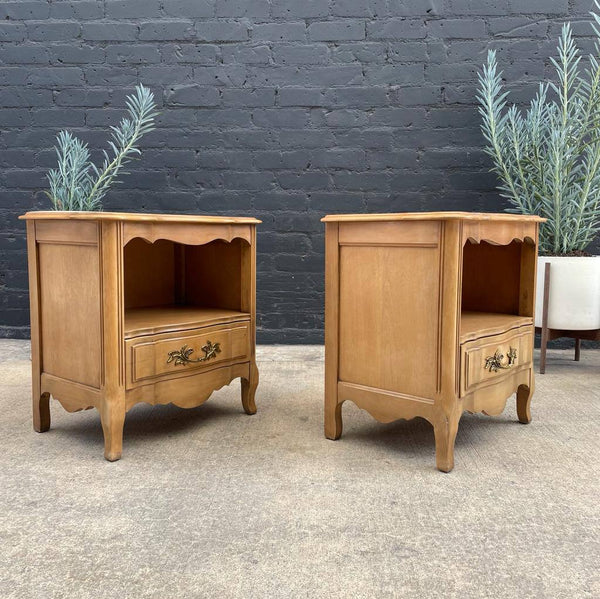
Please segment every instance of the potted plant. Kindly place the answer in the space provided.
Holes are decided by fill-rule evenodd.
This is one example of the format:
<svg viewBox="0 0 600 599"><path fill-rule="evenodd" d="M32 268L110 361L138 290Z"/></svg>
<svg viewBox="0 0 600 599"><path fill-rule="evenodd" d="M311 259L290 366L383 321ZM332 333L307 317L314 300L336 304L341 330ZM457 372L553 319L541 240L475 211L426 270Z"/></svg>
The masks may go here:
<svg viewBox="0 0 600 599"><path fill-rule="evenodd" d="M522 111L514 105L507 106L508 92L503 91L502 74L498 69L495 50L488 51L487 63L479 77L478 101L482 118L482 130L487 142L486 152L493 160L493 170L500 179L499 189L510 205L509 211L546 217L547 221L540 229L536 312L535 325L541 326L545 263L550 261L552 274L549 293L548 328L565 330L587 330L600 329L600 256L592 256L586 251L600 230L600 16L591 12L594 19L592 26L597 37L594 54L589 56L589 64L584 68L568 22L563 26L558 46L558 57L550 59L557 72L557 80L539 84L538 91L527 110ZM596 8L600 8L600 3L595 0Z"/></svg>
<svg viewBox="0 0 600 599"><path fill-rule="evenodd" d="M126 102L129 116L122 119L118 126L111 126L110 154L103 150L104 159L100 169L91 161L88 146L65 129L58 134L56 150L58 167L49 171L48 178L50 189L46 193L50 199L54 210L69 211L96 211L102 209L102 200L112 184L117 182L117 178L123 166L141 152L136 146L141 137L154 128L155 106L153 93L141 84L136 87L135 92L127 97Z"/></svg>

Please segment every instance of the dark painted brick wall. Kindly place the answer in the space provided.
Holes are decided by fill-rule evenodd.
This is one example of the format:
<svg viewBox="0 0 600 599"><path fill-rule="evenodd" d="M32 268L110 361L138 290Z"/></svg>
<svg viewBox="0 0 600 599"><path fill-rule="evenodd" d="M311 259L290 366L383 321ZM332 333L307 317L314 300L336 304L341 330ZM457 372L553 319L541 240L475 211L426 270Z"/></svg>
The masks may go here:
<svg viewBox="0 0 600 599"><path fill-rule="evenodd" d="M105 145L107 126L120 119L125 96L138 81L152 87L162 108L158 129L145 138L143 157L104 202L108 210L254 215L265 221L260 229L258 294L261 342L317 342L323 339L323 229L319 219L328 212L434 210L502 210L484 155L474 99L476 73L489 47L497 48L506 73L520 99L530 98L536 81L549 72L549 61L562 21L571 18L584 46L591 47L588 13L593 0L145 0L0 2L0 336L28 336L27 284L24 227L15 217L26 210L46 208L44 171L55 163L52 148L57 130L68 126L96 148Z"/></svg>

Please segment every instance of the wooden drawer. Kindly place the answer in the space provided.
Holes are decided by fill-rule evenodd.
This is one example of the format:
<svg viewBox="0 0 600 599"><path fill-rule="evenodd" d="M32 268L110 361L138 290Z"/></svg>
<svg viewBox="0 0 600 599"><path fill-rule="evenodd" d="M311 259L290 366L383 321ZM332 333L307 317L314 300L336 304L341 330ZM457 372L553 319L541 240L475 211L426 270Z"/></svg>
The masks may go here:
<svg viewBox="0 0 600 599"><path fill-rule="evenodd" d="M250 356L250 323L246 321L219 325L186 331L172 332L150 336L137 337L126 340L126 354L127 388L132 388L141 384L146 384L160 378L174 378L196 372L202 369L211 369L215 367L248 360Z"/></svg>
<svg viewBox="0 0 600 599"><path fill-rule="evenodd" d="M499 379L509 375L520 368L531 365L533 352L533 330L531 326L526 326L511 330L501 334L484 337L463 343L461 347L461 356L460 393L461 397L479 388L494 383Z"/></svg>

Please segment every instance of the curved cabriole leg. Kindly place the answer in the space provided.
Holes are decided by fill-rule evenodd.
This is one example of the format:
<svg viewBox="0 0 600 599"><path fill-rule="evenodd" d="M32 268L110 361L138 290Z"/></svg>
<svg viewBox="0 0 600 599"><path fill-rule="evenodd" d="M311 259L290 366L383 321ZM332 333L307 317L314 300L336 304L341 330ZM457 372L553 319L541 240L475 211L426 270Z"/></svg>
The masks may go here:
<svg viewBox="0 0 600 599"><path fill-rule="evenodd" d="M255 414L257 410L255 402L255 394L259 381L259 373L255 363L250 365L250 379L241 378L241 396L243 408L246 414L251 415Z"/></svg>
<svg viewBox="0 0 600 599"><path fill-rule="evenodd" d="M120 459L122 455L122 450L123 432L125 417L125 409L111 406L109 402L105 402L100 409L100 414L104 437L104 455L105 459L112 462Z"/></svg>
<svg viewBox="0 0 600 599"><path fill-rule="evenodd" d="M50 397L50 393L43 393L39 394L35 393L33 397L33 427L35 431L40 433L48 431L50 427L51 421L49 403Z"/></svg>
<svg viewBox="0 0 600 599"><path fill-rule="evenodd" d="M516 402L518 419L520 423L527 424L531 422L530 404L533 393L533 386L520 385L518 388Z"/></svg>
<svg viewBox="0 0 600 599"><path fill-rule="evenodd" d="M325 437L331 440L336 440L340 438L343 429L342 414L342 408L343 402L337 403L327 402L325 408Z"/></svg>
<svg viewBox="0 0 600 599"><path fill-rule="evenodd" d="M434 430L436 450L436 464L438 469L443 472L450 472L454 466L454 446L461 414L452 414L449 416L443 415L434 426Z"/></svg>

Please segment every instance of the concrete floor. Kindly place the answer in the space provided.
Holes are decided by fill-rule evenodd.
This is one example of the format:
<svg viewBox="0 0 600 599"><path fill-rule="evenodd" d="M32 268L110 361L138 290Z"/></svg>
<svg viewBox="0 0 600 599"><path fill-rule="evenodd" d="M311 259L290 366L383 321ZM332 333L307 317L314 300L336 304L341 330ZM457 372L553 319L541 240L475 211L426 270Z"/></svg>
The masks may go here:
<svg viewBox="0 0 600 599"><path fill-rule="evenodd" d="M69 415L53 401L51 430L43 435L32 432L30 419L30 370L28 343L3 340L0 348L0 598L102 598L256 597L559 598L600 597L600 534L599 509L600 351L584 351L581 363L572 363L572 352L550 351L547 374L539 377L532 406L533 422L528 426L518 424L512 399L500 417L464 415L457 438L455 471L444 475L434 468L433 430L423 419L381 425L349 402L344 406L345 433L339 442L325 441L322 432L322 347L263 347L259 350L261 381L257 396L258 414L249 418L241 410L238 382L216 393L203 407L187 411L172 407L136 406L127 417L123 460L112 464L104 461L102 433L96 410Z"/></svg>

